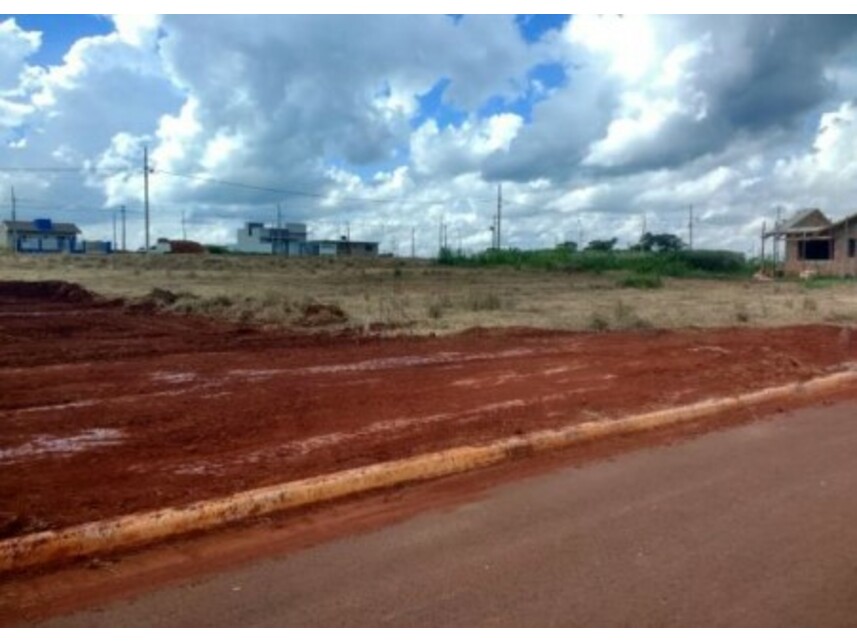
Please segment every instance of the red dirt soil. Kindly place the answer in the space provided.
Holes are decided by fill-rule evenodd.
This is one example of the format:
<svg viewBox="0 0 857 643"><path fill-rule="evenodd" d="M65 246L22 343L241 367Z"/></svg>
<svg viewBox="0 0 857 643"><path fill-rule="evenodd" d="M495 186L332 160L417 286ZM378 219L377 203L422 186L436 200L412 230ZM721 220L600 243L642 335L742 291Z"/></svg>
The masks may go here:
<svg viewBox="0 0 857 643"><path fill-rule="evenodd" d="M595 334L522 330L479 330L449 337L395 338L265 331L192 317L161 314L98 299L72 284L30 285L0 281L0 538L228 494L236 491L490 439L599 418L619 416L801 380L836 370L857 357L850 330L832 326Z"/></svg>

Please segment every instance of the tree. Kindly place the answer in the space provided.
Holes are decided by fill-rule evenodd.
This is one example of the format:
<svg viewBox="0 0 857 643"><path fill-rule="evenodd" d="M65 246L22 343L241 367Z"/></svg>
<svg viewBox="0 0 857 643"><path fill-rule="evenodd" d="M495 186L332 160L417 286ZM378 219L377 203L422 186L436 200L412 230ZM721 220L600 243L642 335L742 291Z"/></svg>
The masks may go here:
<svg viewBox="0 0 857 643"><path fill-rule="evenodd" d="M681 250L686 246L679 236L667 233L656 234L647 232L640 238L640 242L632 249L648 252L656 252L660 253L669 252L676 252Z"/></svg>
<svg viewBox="0 0 857 643"><path fill-rule="evenodd" d="M618 238L614 238L607 240L592 240L586 248L587 251L612 252L618 242Z"/></svg>

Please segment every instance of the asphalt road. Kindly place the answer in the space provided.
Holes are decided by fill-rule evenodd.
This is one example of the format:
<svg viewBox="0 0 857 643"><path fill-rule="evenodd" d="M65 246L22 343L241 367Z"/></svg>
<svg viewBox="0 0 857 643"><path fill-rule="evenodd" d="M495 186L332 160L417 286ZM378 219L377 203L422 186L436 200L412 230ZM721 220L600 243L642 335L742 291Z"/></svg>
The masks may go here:
<svg viewBox="0 0 857 643"><path fill-rule="evenodd" d="M340 539L282 557L256 561L231 571L44 623L68 626L362 626L525 626L857 626L857 402L807 410L674 445L633 452L578 468L566 468L496 487L479 499L444 510L435 510L373 532Z"/></svg>

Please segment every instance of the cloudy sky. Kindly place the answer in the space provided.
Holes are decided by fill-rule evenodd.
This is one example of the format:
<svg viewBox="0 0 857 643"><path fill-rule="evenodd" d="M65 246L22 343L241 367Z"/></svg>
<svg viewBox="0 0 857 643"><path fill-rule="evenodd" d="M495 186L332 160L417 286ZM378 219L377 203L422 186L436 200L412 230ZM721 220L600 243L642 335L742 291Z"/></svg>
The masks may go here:
<svg viewBox="0 0 857 643"><path fill-rule="evenodd" d="M420 254L436 253L439 223L443 217L451 245L474 251L488 246L498 184L503 183L505 245L531 249L562 241L618 236L623 244L636 240L642 228L686 235L689 205L694 207L696 245L750 251L764 217L816 205L835 218L857 210L857 19L844 17L712 16L660 17L606 16L184 17L0 16L0 210L8 217L10 185L15 187L21 217L47 216L77 222L89 238L111 238L113 213L120 204L127 206L129 247L142 243L142 149L148 144L154 173L150 176L154 236L180 237L183 212L189 237L228 244L243 220L275 221L278 202L287 220L306 221L314 237L331 237L350 227L353 238L381 240L382 250L409 254L412 227Z"/></svg>

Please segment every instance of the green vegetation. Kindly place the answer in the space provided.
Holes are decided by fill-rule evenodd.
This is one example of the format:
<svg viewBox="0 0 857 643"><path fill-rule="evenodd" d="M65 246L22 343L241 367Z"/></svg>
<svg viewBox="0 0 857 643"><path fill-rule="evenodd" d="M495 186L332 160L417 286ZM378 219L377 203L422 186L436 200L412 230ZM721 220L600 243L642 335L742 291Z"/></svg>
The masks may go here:
<svg viewBox="0 0 857 643"><path fill-rule="evenodd" d="M508 249L500 250L493 249L471 255L454 252L448 248L442 251L438 259L439 264L449 266L474 267L510 267L518 269L557 270L578 273L589 273L620 272L661 277L724 277L747 276L752 273L752 267L740 253L714 250L679 250L656 252L629 250L602 251L589 249L579 252L570 247L560 246L553 249L529 250ZM652 280L620 284L630 287L659 288L657 280Z"/></svg>
<svg viewBox="0 0 857 643"><path fill-rule="evenodd" d="M659 274L633 274L625 277L618 282L618 285L625 288L652 289L663 288L663 281Z"/></svg>
<svg viewBox="0 0 857 643"><path fill-rule="evenodd" d="M838 277L816 276L802 281L804 288L812 290L829 288L844 284L854 283L854 279L850 277Z"/></svg>

